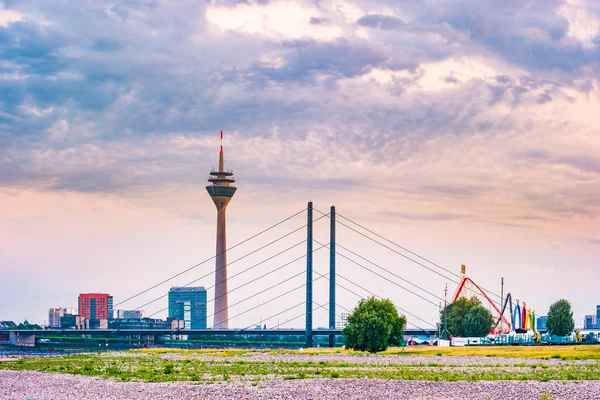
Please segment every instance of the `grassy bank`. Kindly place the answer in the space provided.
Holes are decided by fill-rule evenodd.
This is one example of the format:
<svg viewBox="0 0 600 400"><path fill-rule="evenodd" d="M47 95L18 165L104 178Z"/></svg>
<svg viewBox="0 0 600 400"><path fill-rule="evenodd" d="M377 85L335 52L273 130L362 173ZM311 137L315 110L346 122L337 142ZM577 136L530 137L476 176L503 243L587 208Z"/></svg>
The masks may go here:
<svg viewBox="0 0 600 400"><path fill-rule="evenodd" d="M280 355L291 352L277 351L252 352L241 350L176 350L158 349L121 353L87 354L46 357L30 357L0 362L0 369L15 370L27 370L85 375L127 381L137 380L149 382L188 381L209 383L233 381L248 381L255 382L278 379L362 378L404 380L446 381L528 380L545 381L556 380L563 381L600 380L600 362L595 361L584 363L573 361L550 362L546 361L533 362L497 363L492 356L482 364L471 364L444 357L444 355L483 355L470 353L467 349L444 349L443 355L434 357L425 362L416 358L414 363L403 357L401 362L394 362L394 353L390 350L391 359L384 363L378 358L357 357L348 363L348 357L332 355L328 357L311 357L294 360L293 354ZM553 348L550 358L555 354L569 354L578 350L569 348ZM589 349L590 354L579 350L573 357L582 357L587 354L596 359L595 349ZM311 350L301 354L327 354L338 350ZM424 355L425 350L410 350L399 354L410 355ZM536 355L545 357L546 353L539 349L539 354L527 349L528 357ZM273 355L272 360L265 361L264 354Z"/></svg>
<svg viewBox="0 0 600 400"><path fill-rule="evenodd" d="M386 351L378 354L400 356L469 356L515 358L528 358L546 360L550 359L573 360L600 360L600 345L572 345L568 346L487 346L455 347L440 347L420 346L400 348L390 348ZM363 355L368 353L358 352L337 348L313 348L301 350L274 350L212 349L193 350L161 348L157 349L132 350L155 354L168 353L191 354L201 354L226 357L226 356L241 355L260 352L265 352L273 354L310 354L314 355L333 354Z"/></svg>
<svg viewBox="0 0 600 400"><path fill-rule="evenodd" d="M403 353L411 355L415 355L432 356L436 355L457 356L475 356L496 357L519 358L553 359L572 360L587 360L591 359L600 360L600 345L572 345L568 346L481 346L459 347L418 347L406 348ZM402 349L392 348L385 353L390 354L395 354L402 353Z"/></svg>

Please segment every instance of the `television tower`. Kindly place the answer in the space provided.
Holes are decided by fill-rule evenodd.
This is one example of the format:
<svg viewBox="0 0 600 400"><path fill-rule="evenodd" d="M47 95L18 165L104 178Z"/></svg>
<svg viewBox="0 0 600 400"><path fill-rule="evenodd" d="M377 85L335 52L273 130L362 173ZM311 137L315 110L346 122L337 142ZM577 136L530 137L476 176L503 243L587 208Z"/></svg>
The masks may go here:
<svg viewBox="0 0 600 400"><path fill-rule="evenodd" d="M228 306L227 273L226 240L226 209L237 188L231 184L235 182L233 175L233 171L224 169L223 134L221 130L221 143L219 157L219 167L217 171L213 168L210 172L209 179L210 184L206 188L214 203L217 208L216 262L215 271L215 292L213 329L228 329Z"/></svg>

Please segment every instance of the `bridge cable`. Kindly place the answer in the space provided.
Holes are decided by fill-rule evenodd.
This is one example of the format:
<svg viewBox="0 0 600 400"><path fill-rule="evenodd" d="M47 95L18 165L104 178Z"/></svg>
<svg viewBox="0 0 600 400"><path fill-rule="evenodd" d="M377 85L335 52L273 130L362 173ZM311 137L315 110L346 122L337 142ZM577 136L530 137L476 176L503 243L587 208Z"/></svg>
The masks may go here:
<svg viewBox="0 0 600 400"><path fill-rule="evenodd" d="M301 303L295 305L283 311L273 315L264 320L268 320L280 315L293 309L297 307L305 304L305 302L301 302ZM284 324L305 316L306 312L303 313L285 321L282 323ZM249 329L254 326L256 325L254 324L251 325L236 332L237 333L243 332ZM325 307L324 305L320 305L320 306L312 310L314 311ZM303 334L300 331L299 334ZM313 302L313 304L317 304L315 303Z"/></svg>
<svg viewBox="0 0 600 400"><path fill-rule="evenodd" d="M247 285L254 282L291 264L301 259L306 257L306 255L303 255L295 259L282 265L277 268L266 273L258 277L246 282L243 284L229 291L226 293L230 293L242 288ZM149 317L161 312L168 310L168 307L167 307L153 313L149 315ZM207 301L206 304L208 304L223 296L223 295L213 298ZM305 271L301 271L300 273L295 275L294 277L299 275L305 273ZM206 288L207 290L216 286L214 285ZM229 278L233 278L235 275Z"/></svg>
<svg viewBox="0 0 600 400"><path fill-rule="evenodd" d="M276 257L304 243L306 241L301 241L283 250L278 253L263 260L243 270L238 273L231 276L230 278L237 276L264 263L271 260ZM189 286L194 283L211 275L215 273L212 271L194 280L189 282L183 286L178 287L178 290L182 290L184 288ZM167 297L169 293L167 293L156 298L136 308L136 309L140 309L161 299ZM227 264L228 266L244 258L250 254L245 255ZM216 285L212 285L212 286L208 288L212 288ZM306 257L304 255L299 258Z"/></svg>
<svg viewBox="0 0 600 400"><path fill-rule="evenodd" d="M344 219L378 237L392 244L413 255L421 259L422 260L427 262L459 278L462 277L458 274L457 274L449 269L442 266L404 247L371 230L360 224L338 213L335 215Z"/></svg>
<svg viewBox="0 0 600 400"><path fill-rule="evenodd" d="M382 243L359 231L347 225L342 222L336 220L336 224L337 223L372 241L380 245L414 263L421 266L438 275L446 279L458 284L460 282L448 277L437 271L418 261L413 259Z"/></svg>
<svg viewBox="0 0 600 400"><path fill-rule="evenodd" d="M381 297L371 291L349 279L337 273L336 276L341 278L350 283L365 291L375 297L381 299ZM399 310L433 327L435 327L431 322L427 321L416 315L400 307L394 306ZM365 298L364 297L340 284L339 286L353 294L361 298ZM425 329L420 327L413 323L412 324L418 328L425 330Z"/></svg>
<svg viewBox="0 0 600 400"><path fill-rule="evenodd" d="M287 234L282 236L259 248L254 250L251 252L227 264L228 266L249 256L287 237L301 229L305 228L307 224ZM232 278L267 261L268 261L301 244L305 243L306 240L302 240L296 244L250 267L244 270L237 274L230 277ZM184 285L179 287L180 290L196 282L213 274L216 271L212 271ZM168 293L156 298L135 309L140 309L145 306L155 302L159 300L168 296ZM326 217L327 216L321 216L313 222L316 222Z"/></svg>
<svg viewBox="0 0 600 400"><path fill-rule="evenodd" d="M234 316L229 318L222 322L226 322L230 320L245 314L273 301L285 296L295 291L304 287L305 287L306 283L303 283L303 284L287 291L258 305L246 310L245 311ZM254 295L248 298L244 299L244 301L250 298L254 297ZM208 318L214 316L214 312L213 314L207 317ZM313 280L313 282L318 280L319 278ZM213 323L213 330L214 328L214 321Z"/></svg>
<svg viewBox="0 0 600 400"><path fill-rule="evenodd" d="M383 270L409 284L419 289L441 301L445 300L444 299L429 291L415 284L400 276L370 260L358 254L344 246L336 242L336 246L337 246L347 251L357 257Z"/></svg>
<svg viewBox="0 0 600 400"><path fill-rule="evenodd" d="M208 262L214 259L218 256L224 253L228 250L231 250L249 241L286 222L307 210L305 208L289 217L284 219L273 225L253 235L231 247L225 250L221 253L215 255L169 278L164 280L159 283L136 294L116 304L112 307L116 307L153 289L169 281L190 271L195 268ZM307 226L305 225L299 229L301 229Z"/></svg>
<svg viewBox="0 0 600 400"><path fill-rule="evenodd" d="M429 263L459 278L462 278L462 276L454 272L449 269L442 266L421 256L402 246L384 237L356 222L338 213L336 215L358 226L367 231L388 242ZM488 293L489 293L501 299L501 296L486 288L479 286ZM496 302L493 302L497 304L502 305ZM347 225L341 224L343 225L347 227Z"/></svg>
<svg viewBox="0 0 600 400"><path fill-rule="evenodd" d="M382 298L374 293L369 291L361 286L353 282L342 276L338 273L336 273L336 277L339 277L355 285L371 294L377 298L382 299ZM435 327L433 324L399 307L394 305L394 307L401 311L414 317L428 324L433 327ZM351 290L337 282L336 281L336 285L340 287L362 299L366 298L365 297ZM313 272L329 281L328 274L321 274L317 271L313 269ZM348 313L352 313L352 310L350 310L338 303L335 305L341 308ZM411 322L412 325L424 331L429 332L425 329ZM341 317L337 313L336 316Z"/></svg>
<svg viewBox="0 0 600 400"><path fill-rule="evenodd" d="M336 273L336 277L340 277L345 280L351 283L368 292L377 298L381 299L381 297L371 292L366 289L342 276L338 273ZM336 282L336 285L340 287L362 299L366 298L365 297L340 284L340 283ZM399 307L395 306L397 309L423 321L423 322L432 324L422 319L421 319L415 315L406 311ZM324 274L326 275L321 274L317 271L312 271L322 277L323 277L329 281L328 274ZM335 304L340 307L349 313L352 313L352 310L350 310L337 303ZM425 330L417 326L417 325L412 324L416 327Z"/></svg>
<svg viewBox="0 0 600 400"><path fill-rule="evenodd" d="M227 292L230 293L247 285L283 268L301 259L306 257L306 253L304 255L282 265L277 268L254 279L250 281L246 282L240 286L235 288ZM291 280L291 279L306 273L307 272L303 270L293 276L270 287L252 295L234 304L228 306L228 308L234 306L265 292L268 290L280 285L285 282ZM313 254L326 246L322 246L317 248L312 251ZM207 302L207 304L223 296L225 296L221 295L212 299ZM216 312L218 313L223 311L227 309L222 309ZM206 318L212 317L216 314L214 313Z"/></svg>
<svg viewBox="0 0 600 400"><path fill-rule="evenodd" d="M357 265L376 275L393 284L407 291L412 294L433 305L436 307L439 305L432 301L412 291L384 276L378 273L358 262L336 251L335 253ZM321 243L313 239L317 244L321 244ZM381 268L385 270L386 269L379 267ZM432 295L436 297L438 296Z"/></svg>
<svg viewBox="0 0 600 400"><path fill-rule="evenodd" d="M372 238L336 219L337 223L382 246L416 264L421 266L454 283L459 284L459 282L440 273L413 259ZM373 231L338 213L336 215L354 224L392 244L429 263L443 270L456 277L461 278L461 276L444 267L441 266L417 254ZM479 286L485 291L501 299L501 296L482 286ZM497 305L503 306L499 302L493 301ZM314 209L319 213L323 214L321 211Z"/></svg>
<svg viewBox="0 0 600 400"><path fill-rule="evenodd" d="M336 281L336 286L340 287L362 299L366 298L365 297L351 290L337 282ZM338 303L335 303L336 306L351 314L353 310L350 310ZM410 324L424 331L429 333L429 331L411 322ZM328 280L329 280L328 274L323 275L316 271L312 271ZM412 314L407 312L399 307L393 306L399 310L414 316L414 317L419 318ZM433 326L433 324L421 319L422 321L427 323ZM340 315L336 314L340 319L342 319ZM340 275L336 273L336 276L341 277ZM376 296L380 299L382 297ZM342 277L343 279L347 279Z"/></svg>
<svg viewBox="0 0 600 400"><path fill-rule="evenodd" d="M260 276L249 281L244 282L243 284L227 292L228 294L244 287L251 283L261 279L289 265L306 257L305 254L280 266ZM279 282L272 286L252 295L238 302L228 306L228 307L232 307L267 291L288 281L305 273L304 270L284 280ZM168 306L149 315L150 317L158 313L168 310ZM223 296L223 295L210 299L205 303L208 304ZM252 268L252 267L251 267L229 278L232 278ZM313 253L321 249L322 247L313 250ZM215 315L214 313L206 317L209 318ZM216 285L214 285L207 288L207 290L212 288ZM220 312L224 310L224 309L217 311Z"/></svg>

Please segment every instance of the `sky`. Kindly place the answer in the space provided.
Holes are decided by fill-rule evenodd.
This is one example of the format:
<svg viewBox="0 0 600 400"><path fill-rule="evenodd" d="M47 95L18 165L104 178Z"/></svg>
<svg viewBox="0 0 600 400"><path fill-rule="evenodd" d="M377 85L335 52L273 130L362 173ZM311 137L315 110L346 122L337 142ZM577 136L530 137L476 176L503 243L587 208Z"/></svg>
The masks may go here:
<svg viewBox="0 0 600 400"><path fill-rule="evenodd" d="M49 307L76 307L78 293L101 292L113 294L117 309L143 309L151 316L164 318L168 287L193 283L213 290L216 210L205 189L210 168L218 165L219 131L223 129L226 167L234 170L238 190L228 209L228 243L230 247L300 211L313 200L316 219L335 205L338 213L446 269L418 260L428 269L397 254L411 255L395 245L382 246L338 224L338 251L381 274L379 276L338 255L337 273L362 287L337 279L355 294L338 286L337 315L352 309L360 298L374 292L421 319L408 316L409 326L428 327L435 323L446 285L451 296L462 264L475 282L498 295L502 276L505 290L543 316L553 302L563 297L571 301L578 327L600 302L600 3L590 0L509 0L500 2L467 0L192 1L182 0L80 1L0 0L0 320L45 322ZM243 327L258 323L299 327L304 325L304 259L277 270L279 266L305 254L303 229L251 255L246 254L306 224L304 213L229 251L230 326ZM315 252L315 326L327 326L328 280L328 252L323 248ZM205 260L203 264L164 284L120 305L129 297ZM315 239L325 244L329 237L329 220L315 221ZM351 255L340 245L395 274Z"/></svg>

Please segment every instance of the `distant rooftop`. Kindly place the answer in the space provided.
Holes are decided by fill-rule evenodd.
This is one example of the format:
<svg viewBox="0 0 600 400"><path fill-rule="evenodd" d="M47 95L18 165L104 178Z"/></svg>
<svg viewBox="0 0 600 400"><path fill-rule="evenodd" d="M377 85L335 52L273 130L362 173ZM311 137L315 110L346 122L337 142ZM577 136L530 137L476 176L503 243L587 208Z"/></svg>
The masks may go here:
<svg viewBox="0 0 600 400"><path fill-rule="evenodd" d="M202 286L198 287L172 287L171 286L170 291L206 291L206 289Z"/></svg>

